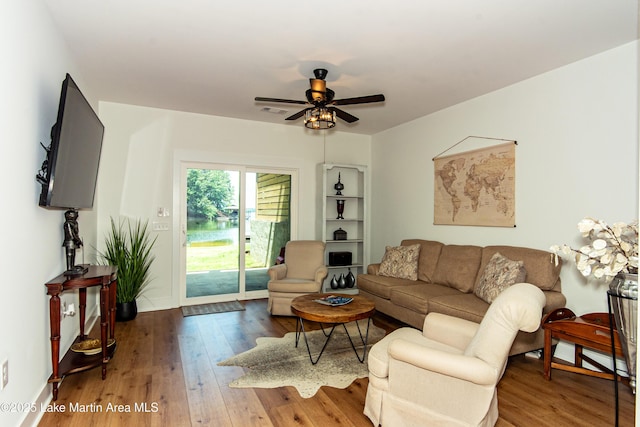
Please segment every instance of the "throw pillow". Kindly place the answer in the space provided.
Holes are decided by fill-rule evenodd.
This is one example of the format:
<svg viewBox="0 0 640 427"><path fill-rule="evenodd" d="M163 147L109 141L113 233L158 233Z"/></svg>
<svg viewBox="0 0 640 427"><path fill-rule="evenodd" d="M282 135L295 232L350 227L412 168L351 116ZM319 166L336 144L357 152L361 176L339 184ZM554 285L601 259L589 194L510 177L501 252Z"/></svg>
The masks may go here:
<svg viewBox="0 0 640 427"><path fill-rule="evenodd" d="M526 272L523 261L513 261L496 252L487 264L479 281L477 286L474 290L474 294L488 303L490 303L504 290L516 283L523 282L526 277Z"/></svg>
<svg viewBox="0 0 640 427"><path fill-rule="evenodd" d="M378 273L379 275L397 278L413 280L417 280L418 266L418 260L420 252L420 244L406 246L399 246L395 247L387 246Z"/></svg>

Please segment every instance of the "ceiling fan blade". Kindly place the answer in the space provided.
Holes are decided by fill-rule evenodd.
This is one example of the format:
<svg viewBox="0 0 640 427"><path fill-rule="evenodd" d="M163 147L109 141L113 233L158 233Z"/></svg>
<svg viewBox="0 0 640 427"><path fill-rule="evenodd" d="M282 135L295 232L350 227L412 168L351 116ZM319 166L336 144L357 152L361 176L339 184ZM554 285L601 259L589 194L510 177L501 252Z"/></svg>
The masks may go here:
<svg viewBox="0 0 640 427"><path fill-rule="evenodd" d="M267 102L284 103L297 104L301 104L303 105L308 103L305 101L292 100L275 98L255 97L255 101L260 102Z"/></svg>
<svg viewBox="0 0 640 427"><path fill-rule="evenodd" d="M340 109L333 107L329 108L334 111L335 111L336 115L336 116L345 121L348 123L352 123L359 120L360 119Z"/></svg>
<svg viewBox="0 0 640 427"><path fill-rule="evenodd" d="M303 116L305 113L307 109L304 109L286 118L285 120L296 120Z"/></svg>
<svg viewBox="0 0 640 427"><path fill-rule="evenodd" d="M346 105L361 104L366 103L381 102L385 101L384 95L380 94L376 95L373 95L358 97L335 100L333 102L334 105Z"/></svg>

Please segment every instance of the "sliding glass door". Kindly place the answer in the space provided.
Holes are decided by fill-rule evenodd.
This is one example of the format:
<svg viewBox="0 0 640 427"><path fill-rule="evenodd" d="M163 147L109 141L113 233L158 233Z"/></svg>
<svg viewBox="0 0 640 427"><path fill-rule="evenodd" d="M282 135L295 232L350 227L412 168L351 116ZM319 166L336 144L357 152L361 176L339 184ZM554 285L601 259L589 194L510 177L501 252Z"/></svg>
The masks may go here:
<svg viewBox="0 0 640 427"><path fill-rule="evenodd" d="M267 297L268 267L273 265L282 248L291 235L291 200L292 172L272 171L235 165L197 164L193 163L182 166L184 212L182 220L182 252L184 270L182 274L183 285L182 305L188 305L237 299L258 298Z"/></svg>

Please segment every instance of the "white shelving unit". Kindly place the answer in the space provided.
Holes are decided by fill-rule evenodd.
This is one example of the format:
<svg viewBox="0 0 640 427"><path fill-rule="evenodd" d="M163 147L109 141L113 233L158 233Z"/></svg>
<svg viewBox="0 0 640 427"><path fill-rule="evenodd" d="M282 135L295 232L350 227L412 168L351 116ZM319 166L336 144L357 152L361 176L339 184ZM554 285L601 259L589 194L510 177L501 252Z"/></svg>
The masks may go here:
<svg viewBox="0 0 640 427"><path fill-rule="evenodd" d="M332 289L330 284L333 277L339 278L341 274L347 275L350 269L354 276L364 272L368 264L368 184L367 167L362 165L323 163L322 168L322 240L326 243L325 260L329 273L323 285L323 292L358 293L357 282L353 288ZM335 266L329 265L329 252L352 252L352 263L344 266ZM347 240L334 240L334 231L341 229L347 232ZM345 219L338 219L337 202L344 199L344 211L342 215ZM341 190L342 195L336 195L335 185L339 178L345 189Z"/></svg>

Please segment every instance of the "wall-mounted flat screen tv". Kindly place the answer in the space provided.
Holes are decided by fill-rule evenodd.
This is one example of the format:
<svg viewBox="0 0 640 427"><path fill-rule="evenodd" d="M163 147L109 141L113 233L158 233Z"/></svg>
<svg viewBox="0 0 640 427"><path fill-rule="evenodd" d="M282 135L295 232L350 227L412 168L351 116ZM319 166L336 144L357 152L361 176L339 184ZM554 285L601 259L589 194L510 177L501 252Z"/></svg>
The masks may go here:
<svg viewBox="0 0 640 427"><path fill-rule="evenodd" d="M39 200L39 205L45 207L69 209L93 208L96 184L104 131L104 126L72 78L67 74L62 86L57 119L51 130L51 146L46 148L47 156L36 179L43 185Z"/></svg>

